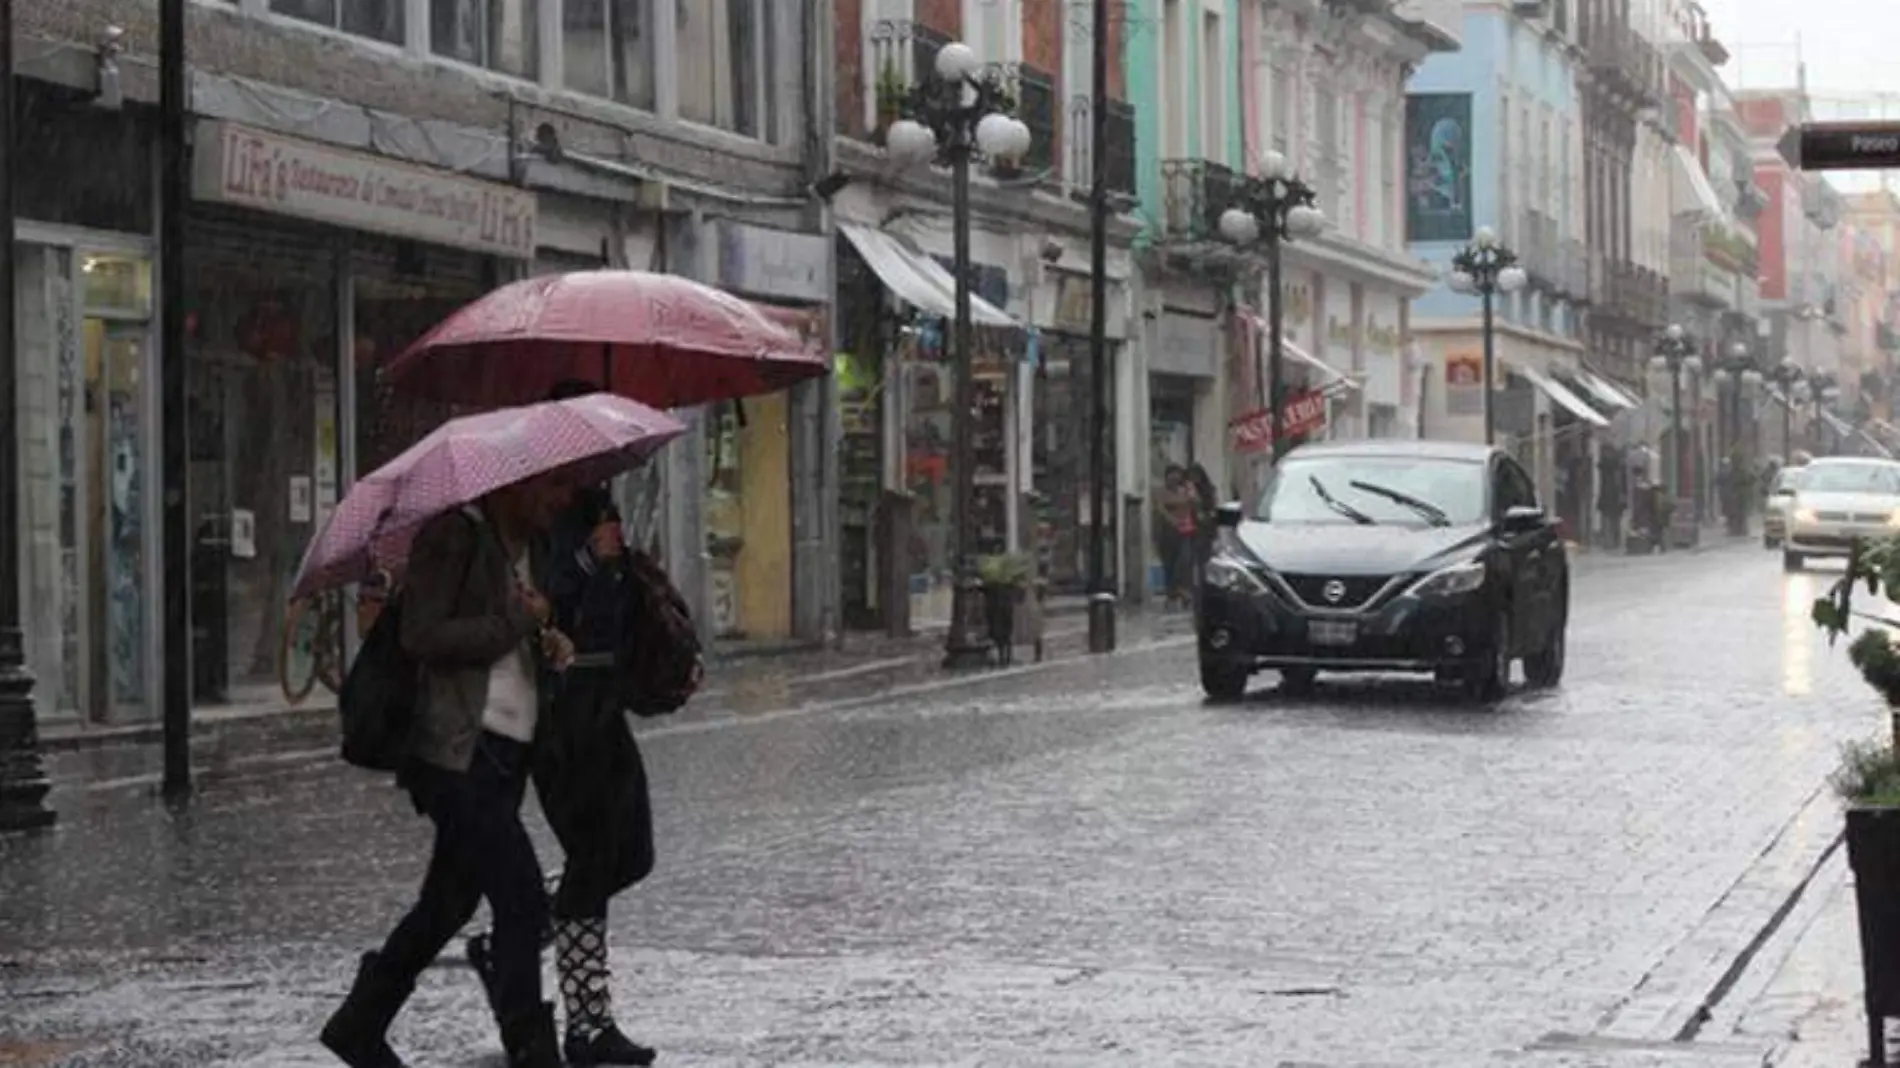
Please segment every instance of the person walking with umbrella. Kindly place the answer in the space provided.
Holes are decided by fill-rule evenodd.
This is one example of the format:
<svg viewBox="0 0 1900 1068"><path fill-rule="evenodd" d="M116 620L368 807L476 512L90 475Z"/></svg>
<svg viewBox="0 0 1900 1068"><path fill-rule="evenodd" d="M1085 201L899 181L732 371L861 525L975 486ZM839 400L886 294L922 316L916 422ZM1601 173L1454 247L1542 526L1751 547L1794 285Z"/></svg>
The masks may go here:
<svg viewBox="0 0 1900 1068"><path fill-rule="evenodd" d="M438 516L423 526L411 549L401 620L401 645L421 667L423 697L411 735L410 760L397 779L436 828L432 852L418 899L378 951L364 955L354 987L323 1028L322 1043L352 1068L397 1068L401 1063L385 1041L387 1028L427 968L486 898L495 917L493 1005L511 1068L559 1068L551 1010L541 999L539 936L548 916L540 868L519 813L538 713L535 655L553 669L563 669L573 653L566 639L550 627L553 607L530 581L527 546L567 502L569 489L560 475L550 474L498 489L479 503Z"/></svg>
<svg viewBox="0 0 1900 1068"><path fill-rule="evenodd" d="M551 1006L541 1000L539 953L549 909L541 868L519 815L548 685L574 666L574 645L558 628L553 604L536 585L529 549L569 504L575 485L591 485L636 465L686 429L678 420L621 397L594 396L490 412L451 421L354 486L307 551L292 593L299 598L388 569L402 582L364 643L339 694L346 760L369 769L394 772L418 810L436 824L432 854L417 902L376 952L364 955L351 992L322 1029L321 1042L352 1068L402 1068L385 1035L425 969L487 899L495 921L487 984L510 1068L558 1068L563 1063Z"/></svg>
<svg viewBox="0 0 1900 1068"><path fill-rule="evenodd" d="M539 721L532 772L536 793L567 858L552 895L552 935L565 1021L564 1053L570 1066L650 1065L657 1053L623 1034L612 1012L607 940L607 910L611 897L650 875L655 860L649 791L642 756L625 718L628 711L649 715L677 710L690 694L663 677L677 672L640 672L643 677L627 678L628 654L632 645L665 646L697 663L697 646L685 650L678 635L652 634L647 606L658 569L625 546L620 516L606 486L581 488L538 548L536 570L548 592L557 625L574 639L577 652L574 667L547 687L548 714ZM468 958L487 984L494 976L489 934L477 934L468 940ZM593 384L569 379L554 386L551 401L589 395L599 390Z"/></svg>

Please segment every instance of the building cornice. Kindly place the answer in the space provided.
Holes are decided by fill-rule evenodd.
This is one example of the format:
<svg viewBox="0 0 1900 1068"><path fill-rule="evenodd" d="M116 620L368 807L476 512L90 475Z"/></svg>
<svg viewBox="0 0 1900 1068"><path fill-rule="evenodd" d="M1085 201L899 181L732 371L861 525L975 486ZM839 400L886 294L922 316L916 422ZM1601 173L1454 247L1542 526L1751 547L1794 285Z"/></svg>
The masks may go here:
<svg viewBox="0 0 1900 1068"><path fill-rule="evenodd" d="M1483 319L1477 317L1421 319L1414 317L1408 326L1413 336L1454 336L1468 334L1482 334L1484 327ZM1530 329L1502 319L1494 319L1493 328L1495 333L1580 354L1587 350L1582 341Z"/></svg>
<svg viewBox="0 0 1900 1068"><path fill-rule="evenodd" d="M1407 255L1386 252L1334 233L1329 233L1318 239L1289 242L1283 246L1283 255L1289 266L1301 266L1336 273L1398 290L1406 297L1419 297L1439 283L1438 273L1428 265Z"/></svg>

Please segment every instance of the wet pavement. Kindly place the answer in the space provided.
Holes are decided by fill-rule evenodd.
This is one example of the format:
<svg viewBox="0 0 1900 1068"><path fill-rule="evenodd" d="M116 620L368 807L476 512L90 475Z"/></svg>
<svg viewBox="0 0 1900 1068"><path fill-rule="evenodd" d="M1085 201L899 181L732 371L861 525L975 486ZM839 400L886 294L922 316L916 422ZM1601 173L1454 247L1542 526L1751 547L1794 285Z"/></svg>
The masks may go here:
<svg viewBox="0 0 1900 1068"><path fill-rule="evenodd" d="M1761 1064L1788 1055L1788 1019L1810 1019L1793 945L1827 888L1839 813L1823 788L1842 740L1879 731L1885 714L1806 620L1827 573L1783 577L1777 556L1738 546L1695 554L1579 563L1565 686L1476 710L1409 680L1333 681L1299 701L1273 693L1270 675L1242 707L1203 705L1188 644L1159 624L1107 659L1070 658L954 681L923 667L862 672L755 698L724 696L640 732L654 786L661 861L656 876L615 903L616 993L623 1018L672 1065L1119 1064L1358 1066ZM321 1065L312 1035L349 978L349 957L384 934L418 881L427 828L389 786L292 744L273 757L225 753L227 772L178 815L72 764L54 795L63 819L48 836L0 841L0 1065ZM416 1065L499 1065L499 1046L471 974L451 961L426 977L394 1040Z"/></svg>

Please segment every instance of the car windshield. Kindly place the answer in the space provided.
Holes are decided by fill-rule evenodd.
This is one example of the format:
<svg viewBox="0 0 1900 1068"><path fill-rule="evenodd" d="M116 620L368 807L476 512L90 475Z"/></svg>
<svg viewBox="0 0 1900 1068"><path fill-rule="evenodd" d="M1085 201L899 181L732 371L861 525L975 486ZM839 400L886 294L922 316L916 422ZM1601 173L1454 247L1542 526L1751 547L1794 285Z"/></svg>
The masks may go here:
<svg viewBox="0 0 1900 1068"><path fill-rule="evenodd" d="M1784 467L1777 474L1773 488L1776 492L1800 490L1805 480L1806 467Z"/></svg>
<svg viewBox="0 0 1900 1068"><path fill-rule="evenodd" d="M1307 458L1293 457L1283 461L1255 509L1256 520L1276 523L1458 525L1482 522L1485 504L1484 464L1478 462L1436 457L1371 456L1324 456Z"/></svg>
<svg viewBox="0 0 1900 1068"><path fill-rule="evenodd" d="M1798 486L1803 492L1838 493L1900 494L1900 467L1884 464L1863 463L1859 464L1813 464L1806 468L1806 476Z"/></svg>

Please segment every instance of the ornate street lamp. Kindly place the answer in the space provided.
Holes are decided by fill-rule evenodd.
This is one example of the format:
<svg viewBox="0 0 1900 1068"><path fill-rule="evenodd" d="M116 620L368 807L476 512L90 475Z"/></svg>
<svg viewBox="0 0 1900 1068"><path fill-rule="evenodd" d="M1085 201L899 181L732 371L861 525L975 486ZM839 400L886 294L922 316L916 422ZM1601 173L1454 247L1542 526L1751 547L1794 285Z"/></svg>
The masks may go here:
<svg viewBox="0 0 1900 1068"><path fill-rule="evenodd" d="M1795 388L1804 382L1805 372L1791 357L1785 357L1770 369L1767 378L1779 391L1781 396L1782 448L1782 462L1786 465L1791 459L1794 452L1791 437L1793 406L1796 402Z"/></svg>
<svg viewBox="0 0 1900 1068"><path fill-rule="evenodd" d="M1669 374L1671 382L1671 442L1668 486L1672 503L1681 497L1682 462L1684 453L1681 402L1682 375L1685 370L1692 376L1700 376L1704 364L1696 352L1696 345L1679 324L1671 324L1658 341L1650 365L1654 372ZM1699 523L1701 514L1699 494L1696 501L1696 517Z"/></svg>
<svg viewBox="0 0 1900 1068"><path fill-rule="evenodd" d="M1497 293L1509 294L1522 289L1528 281L1525 271L1517 265L1517 253L1500 243L1496 232L1487 226L1477 230L1473 243L1458 251L1452 258L1452 269L1447 276L1447 285L1455 293L1479 295L1482 299L1483 341L1483 411L1485 444L1492 444L1495 439L1494 401L1495 360L1494 315L1494 298Z"/></svg>
<svg viewBox="0 0 1900 1068"><path fill-rule="evenodd" d="M1753 366L1749 345L1738 340L1729 345L1724 355L1716 361L1710 376L1717 390L1718 411L1717 436L1718 471L1724 461L1729 466L1718 496L1730 536L1744 536L1747 532L1746 465L1739 454L1742 435L1744 399L1761 386L1762 376Z"/></svg>
<svg viewBox="0 0 1900 1068"><path fill-rule="evenodd" d="M1218 217L1218 230L1229 243L1243 247L1265 239L1269 316L1268 365L1255 400L1269 412L1272 457L1276 464L1285 451L1282 369L1283 350L1282 243L1291 239L1318 237L1326 227L1325 215L1315 206L1317 195L1312 187L1294 175L1284 154L1270 150L1262 155L1258 175L1246 178L1234 192L1234 204Z"/></svg>
<svg viewBox="0 0 1900 1068"><path fill-rule="evenodd" d="M971 345L970 167L979 157L1004 168L1020 161L1032 147L1029 127L1011 114L1016 104L1001 80L967 45L955 41L940 48L935 60L935 77L911 87L904 105L905 118L892 123L886 133L886 148L893 161L916 166L940 162L953 172L954 304L953 362L955 370L952 461L954 585L951 623L946 637L945 668L987 665L990 646L979 637L983 630L980 584L972 554L972 446L971 409L974 402Z"/></svg>
<svg viewBox="0 0 1900 1068"><path fill-rule="evenodd" d="M26 665L21 616L21 575L18 568L19 460L22 429L15 418L19 355L13 295L15 291L14 259L10 249L0 257L0 411L9 415L0 431L0 546L8 565L0 570L0 832L35 829L51 824L55 815L44 803L50 787L38 751L36 712L32 695L35 679ZM15 226L15 177L19 155L15 150L12 8L11 0L0 0L0 233L13 234Z"/></svg>
<svg viewBox="0 0 1900 1068"><path fill-rule="evenodd" d="M1808 384L1813 405L1813 411L1810 417L1810 426L1819 423L1826 426L1823 420L1823 412L1831 410L1841 397L1841 392L1835 376L1832 372L1819 372L1809 376ZM1823 439L1817 431L1815 436L1816 452L1820 451L1818 447ZM1837 448L1840 440L1836 437ZM1831 432L1830 426L1826 428Z"/></svg>

